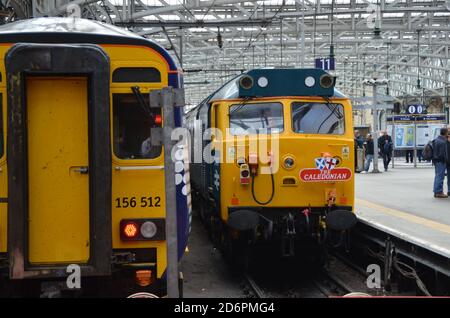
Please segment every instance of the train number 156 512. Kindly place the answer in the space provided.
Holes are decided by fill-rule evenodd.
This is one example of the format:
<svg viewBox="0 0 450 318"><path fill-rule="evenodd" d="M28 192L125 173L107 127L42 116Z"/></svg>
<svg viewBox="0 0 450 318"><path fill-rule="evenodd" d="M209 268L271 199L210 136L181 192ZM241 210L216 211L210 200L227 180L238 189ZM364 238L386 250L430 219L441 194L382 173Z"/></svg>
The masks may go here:
<svg viewBox="0 0 450 318"><path fill-rule="evenodd" d="M116 208L126 208L130 207L133 208L138 207L142 208L161 207L160 203L161 199L159 196L144 196L140 197L119 197L115 199L116 204Z"/></svg>

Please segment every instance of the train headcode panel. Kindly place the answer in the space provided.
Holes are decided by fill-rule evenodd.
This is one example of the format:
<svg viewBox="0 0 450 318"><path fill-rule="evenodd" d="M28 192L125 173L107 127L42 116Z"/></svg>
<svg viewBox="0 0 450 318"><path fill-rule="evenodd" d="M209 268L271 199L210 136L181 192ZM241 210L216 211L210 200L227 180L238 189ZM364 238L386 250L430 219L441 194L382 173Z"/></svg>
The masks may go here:
<svg viewBox="0 0 450 318"><path fill-rule="evenodd" d="M321 251L328 246L336 245L356 222L354 211L354 152L352 106L349 99L334 88L335 78L323 70L315 69L254 69L237 76L213 93L186 115L186 126L194 137L197 128L202 135L208 129L216 129L215 137L204 135L201 143L192 143L191 154L191 182L194 189L196 207L212 235L221 245L224 252L236 269L245 270L253 247L271 242L279 242L281 256L312 254L311 250ZM196 156L195 151L208 154L212 157ZM323 252L317 252L318 260L322 259Z"/></svg>
<svg viewBox="0 0 450 318"><path fill-rule="evenodd" d="M41 283L51 281L62 285L69 292L81 287L87 295L124 296L142 292L162 296L166 295L167 239L166 227L165 158L162 145L154 135L164 127L162 108L150 106L150 93L165 88L182 89L182 75L178 67L165 49L151 41L123 29L92 20L65 18L36 18L7 24L0 27L0 92L2 99L2 116L8 124L0 126L4 140L1 151L0 202L0 269L6 278L0 284L0 295L14 292L19 296L40 296ZM190 228L190 193L187 149L179 148L177 152L176 172L178 182L173 190L176 203L178 258L184 253ZM184 110L177 108L173 111L175 126L180 127ZM69 275L78 283L65 285ZM38 286L34 288L20 288L20 286Z"/></svg>

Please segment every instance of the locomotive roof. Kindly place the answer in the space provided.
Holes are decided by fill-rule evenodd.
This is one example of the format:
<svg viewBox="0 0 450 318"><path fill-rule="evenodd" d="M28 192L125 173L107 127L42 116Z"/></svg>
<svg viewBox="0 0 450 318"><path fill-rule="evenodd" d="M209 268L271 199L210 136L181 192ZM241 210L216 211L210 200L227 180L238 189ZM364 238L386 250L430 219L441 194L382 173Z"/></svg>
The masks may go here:
<svg viewBox="0 0 450 318"><path fill-rule="evenodd" d="M226 83L209 96L206 100L209 102L216 100L220 100L235 99L244 97L246 96L241 96L242 92L239 82L242 77L247 74L251 75L255 75L255 73L260 75L264 75L272 73L282 73L280 74L292 73L295 75L300 74L304 72L317 72L319 75L325 73L321 70L309 69L270 69L257 69L248 71L238 75ZM333 87L330 91L329 98L346 98L346 96L340 91ZM295 89L292 94L289 94L289 96L313 96L316 94L308 94L305 90L301 89ZM275 94L261 95L261 97L268 96L288 96L283 94L277 95L275 91ZM282 84L285 85L285 82Z"/></svg>
<svg viewBox="0 0 450 318"><path fill-rule="evenodd" d="M166 50L158 44L125 29L97 21L70 17L45 17L17 21L0 26L0 43L16 43L20 42L41 43L83 43L106 44L123 44L144 46L152 48L162 55L168 62L171 70L177 70L178 66L174 60Z"/></svg>

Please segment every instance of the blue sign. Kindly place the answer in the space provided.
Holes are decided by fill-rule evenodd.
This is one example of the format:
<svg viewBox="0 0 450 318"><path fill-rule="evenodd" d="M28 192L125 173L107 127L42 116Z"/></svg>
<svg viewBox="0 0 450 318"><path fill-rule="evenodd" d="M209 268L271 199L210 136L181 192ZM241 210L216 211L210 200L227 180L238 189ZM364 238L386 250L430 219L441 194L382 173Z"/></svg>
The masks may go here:
<svg viewBox="0 0 450 318"><path fill-rule="evenodd" d="M393 120L397 122L406 121L426 121L424 122L431 121L445 121L446 118L445 115L435 114L437 115L429 114L427 115L415 116L403 115L399 115L395 116L387 117L387 121L389 122L393 121Z"/></svg>
<svg viewBox="0 0 450 318"><path fill-rule="evenodd" d="M316 58L315 61L315 68L321 69L324 70L335 70L335 59L333 58L327 57L329 58Z"/></svg>

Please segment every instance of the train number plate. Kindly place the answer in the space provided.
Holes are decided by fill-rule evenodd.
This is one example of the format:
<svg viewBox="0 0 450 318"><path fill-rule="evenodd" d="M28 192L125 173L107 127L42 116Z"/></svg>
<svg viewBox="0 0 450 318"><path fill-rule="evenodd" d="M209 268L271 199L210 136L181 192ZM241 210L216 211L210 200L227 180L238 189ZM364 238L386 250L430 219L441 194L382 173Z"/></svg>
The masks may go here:
<svg viewBox="0 0 450 318"><path fill-rule="evenodd" d="M160 207L161 205L161 197L159 196L146 196L136 197L132 196L134 197L117 197L115 200L116 205L114 206L117 208L147 208Z"/></svg>

